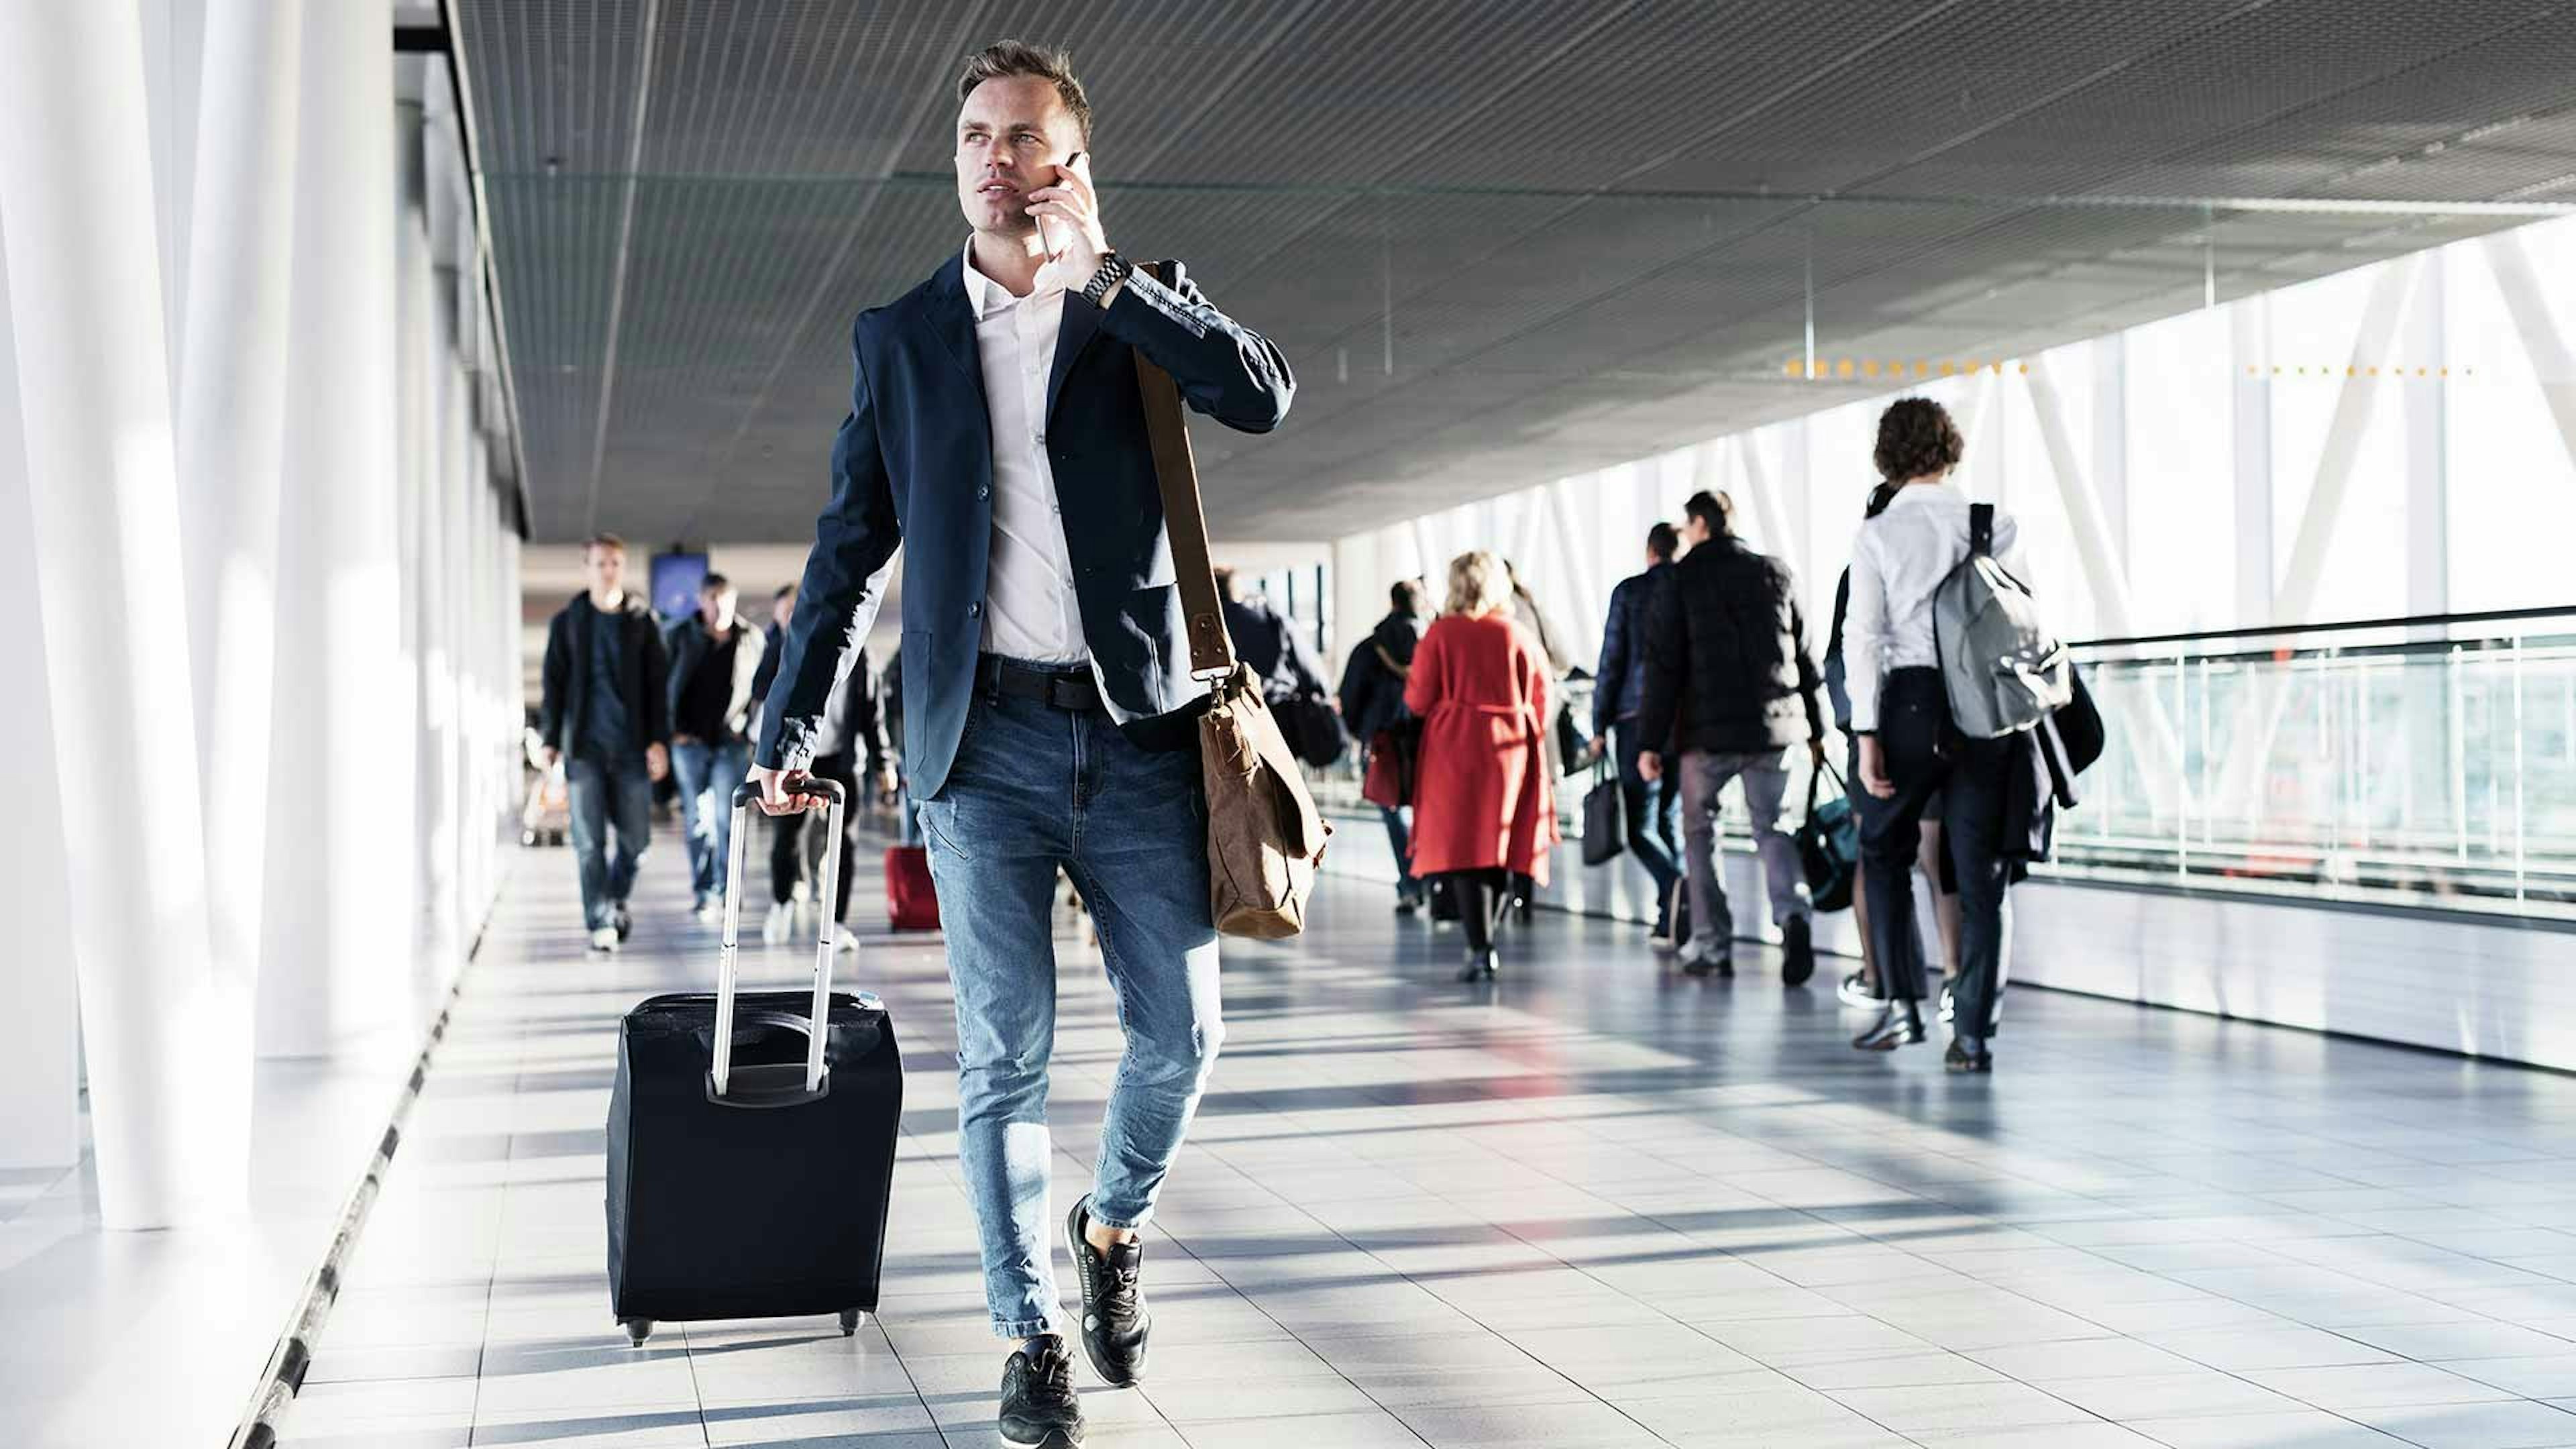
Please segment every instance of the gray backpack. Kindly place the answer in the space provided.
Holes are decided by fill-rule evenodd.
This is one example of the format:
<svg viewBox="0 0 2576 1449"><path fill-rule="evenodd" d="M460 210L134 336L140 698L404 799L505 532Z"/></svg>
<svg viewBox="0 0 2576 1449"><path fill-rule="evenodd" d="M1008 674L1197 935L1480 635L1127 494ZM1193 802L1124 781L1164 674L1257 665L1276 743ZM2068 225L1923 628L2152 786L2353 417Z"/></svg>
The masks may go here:
<svg viewBox="0 0 2576 1449"><path fill-rule="evenodd" d="M2071 664L2065 647L2043 623L2031 593L1992 556L1993 505L1971 505L1969 554L1938 584L1933 599L1935 647L1955 728L1970 738L1998 738L2030 728L2069 702L2073 692Z"/></svg>

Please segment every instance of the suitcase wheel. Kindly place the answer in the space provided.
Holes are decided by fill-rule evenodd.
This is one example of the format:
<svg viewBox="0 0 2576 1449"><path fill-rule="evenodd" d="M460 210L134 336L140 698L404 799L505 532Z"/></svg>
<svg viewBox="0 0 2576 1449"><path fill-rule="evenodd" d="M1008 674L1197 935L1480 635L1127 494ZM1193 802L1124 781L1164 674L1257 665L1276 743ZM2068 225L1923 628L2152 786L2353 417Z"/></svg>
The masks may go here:
<svg viewBox="0 0 2576 1449"><path fill-rule="evenodd" d="M854 1309L847 1309L840 1312L839 1321L842 1333L845 1337L854 1336L859 1325L864 1321L865 1315L864 1310Z"/></svg>
<svg viewBox="0 0 2576 1449"><path fill-rule="evenodd" d="M632 1346L641 1347L652 1333L655 1325L653 1320L645 1318L620 1319L620 1324L625 1330Z"/></svg>

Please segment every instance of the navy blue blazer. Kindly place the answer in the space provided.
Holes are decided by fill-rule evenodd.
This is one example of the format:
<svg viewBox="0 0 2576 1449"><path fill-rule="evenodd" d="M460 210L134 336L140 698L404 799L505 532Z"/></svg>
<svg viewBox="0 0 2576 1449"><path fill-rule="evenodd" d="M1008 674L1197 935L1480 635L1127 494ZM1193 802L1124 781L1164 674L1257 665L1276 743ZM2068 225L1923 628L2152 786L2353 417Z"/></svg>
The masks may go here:
<svg viewBox="0 0 2576 1449"><path fill-rule="evenodd" d="M972 311L963 287L963 256L955 254L927 281L891 304L862 313L853 328L854 397L832 448L833 495L818 522L756 756L765 767L805 768L832 683L869 637L898 545L910 548L902 604L906 773L914 798L932 798L944 787L966 722L983 628L992 515L992 440ZM1134 348L1171 374L1188 406L1242 432L1269 432L1285 418L1295 389L1291 368L1275 346L1212 307L1176 263L1169 287L1138 270L1106 309L1068 293L1046 396L1046 437L1086 640L1112 717L1139 743L1181 745L1196 738L1185 722L1206 691L1191 678L1185 627L1134 367Z"/></svg>

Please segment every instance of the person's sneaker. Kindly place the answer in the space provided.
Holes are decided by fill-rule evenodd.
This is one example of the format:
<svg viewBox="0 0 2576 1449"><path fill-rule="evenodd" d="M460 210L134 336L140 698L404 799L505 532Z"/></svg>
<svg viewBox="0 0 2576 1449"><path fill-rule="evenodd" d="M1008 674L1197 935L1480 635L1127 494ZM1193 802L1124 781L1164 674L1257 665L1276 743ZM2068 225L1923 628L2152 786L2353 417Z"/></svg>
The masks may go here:
<svg viewBox="0 0 2576 1449"><path fill-rule="evenodd" d="M620 942L619 934L613 926L604 926L591 931L588 938L589 949L596 953L612 953L618 950Z"/></svg>
<svg viewBox="0 0 2576 1449"><path fill-rule="evenodd" d="M1953 1023L1955 1016L1954 988L1945 981L1940 993L1938 1013L1938 1020L1945 1024Z"/></svg>
<svg viewBox="0 0 2576 1449"><path fill-rule="evenodd" d="M1415 915L1421 907L1421 900L1416 894L1409 892L1399 892L1394 908L1396 915L1409 917Z"/></svg>
<svg viewBox="0 0 2576 1449"><path fill-rule="evenodd" d="M1004 1368L997 1428L1004 1442L1022 1449L1075 1449L1083 1443L1084 1425L1072 1381L1073 1361L1060 1336L1045 1333L1013 1353Z"/></svg>
<svg viewBox="0 0 2576 1449"><path fill-rule="evenodd" d="M781 944L787 941L792 933L795 913L792 904L785 902L777 902L770 907L764 919L761 929L762 940L771 944Z"/></svg>
<svg viewBox="0 0 2576 1449"><path fill-rule="evenodd" d="M613 928L617 939L622 941L630 935L633 927L633 919L627 904L621 901L615 904Z"/></svg>
<svg viewBox="0 0 2576 1449"><path fill-rule="evenodd" d="M699 897L693 909L693 914L700 922L714 919L720 912L721 904L719 900L713 897Z"/></svg>
<svg viewBox="0 0 2576 1449"><path fill-rule="evenodd" d="M1103 1382L1118 1388L1133 1385L1143 1376L1151 1320L1141 1290L1142 1243L1120 1242L1104 1254L1093 1248L1087 1238L1089 1196L1074 1205L1066 1222L1067 1243L1075 1266L1082 1307L1081 1340L1090 1363Z"/></svg>
<svg viewBox="0 0 2576 1449"><path fill-rule="evenodd" d="M1806 983L1814 974L1815 962L1811 936L1811 924L1808 918L1798 915L1783 925L1783 948L1784 954L1783 981L1786 986L1797 987Z"/></svg>
<svg viewBox="0 0 2576 1449"><path fill-rule="evenodd" d="M844 925L838 925L834 932L834 944L836 951L855 954L860 947L855 935Z"/></svg>
<svg viewBox="0 0 2576 1449"><path fill-rule="evenodd" d="M1680 967L1685 974L1695 977L1705 977L1713 974L1730 979L1733 974L1731 953L1715 947L1702 947L1694 943L1685 947L1680 954Z"/></svg>
<svg viewBox="0 0 2576 1449"><path fill-rule="evenodd" d="M1838 985L1837 998L1842 1005L1855 1008L1878 1008L1885 1004L1884 998L1877 994L1868 981L1865 972L1855 971L1844 976Z"/></svg>

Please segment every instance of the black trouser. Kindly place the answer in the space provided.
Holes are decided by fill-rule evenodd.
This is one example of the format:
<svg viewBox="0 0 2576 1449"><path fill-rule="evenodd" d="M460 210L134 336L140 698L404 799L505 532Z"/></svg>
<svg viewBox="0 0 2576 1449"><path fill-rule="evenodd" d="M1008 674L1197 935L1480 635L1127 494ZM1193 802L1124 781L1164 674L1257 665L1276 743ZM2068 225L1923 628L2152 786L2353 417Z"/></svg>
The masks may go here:
<svg viewBox="0 0 2576 1449"><path fill-rule="evenodd" d="M1962 916L1961 971L1954 995L1956 1031L1978 1037L1994 1035L2006 972L2008 918L2004 902L2011 864L2002 854L2001 833L2006 787L2015 740L1968 740L1952 727L1941 674L1931 667L1893 670L1882 682L1877 732L1886 773L1897 789L1890 799L1855 790L1871 945L1884 993L1892 1000L1920 1000L1925 976L1922 939L1916 927L1911 877L1920 843L1919 823L1932 794L1941 792L1944 843L1957 878Z"/></svg>
<svg viewBox="0 0 2576 1449"><path fill-rule="evenodd" d="M1508 873L1498 868L1459 870L1447 873L1469 949L1480 953L1492 948L1492 936L1508 885Z"/></svg>
<svg viewBox="0 0 2576 1449"><path fill-rule="evenodd" d="M1620 721L1612 726L1628 848L1640 866L1647 870L1655 883L1657 923L1667 925L1674 885L1683 874L1676 860L1675 807L1678 796L1678 757L1666 760L1664 777L1656 783L1644 780L1637 767L1643 744L1634 721Z"/></svg>
<svg viewBox="0 0 2576 1449"><path fill-rule="evenodd" d="M841 814L842 837L835 903L837 915L846 916L856 856L856 836L852 826L860 812L861 798L855 772L857 762L849 754L833 754L814 758L810 773L816 778L836 781L844 788L846 805ZM776 817L770 862L773 902L784 903L791 899L795 883L802 873L802 840L805 821L815 812L810 811Z"/></svg>

